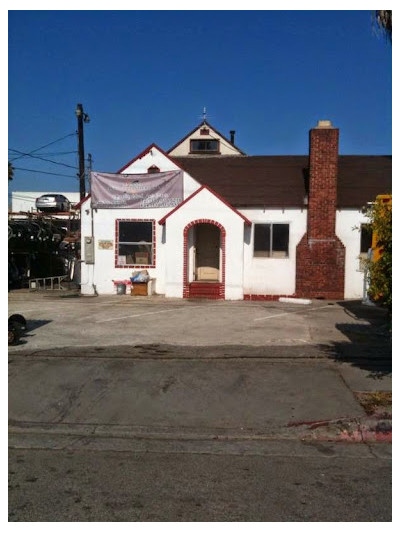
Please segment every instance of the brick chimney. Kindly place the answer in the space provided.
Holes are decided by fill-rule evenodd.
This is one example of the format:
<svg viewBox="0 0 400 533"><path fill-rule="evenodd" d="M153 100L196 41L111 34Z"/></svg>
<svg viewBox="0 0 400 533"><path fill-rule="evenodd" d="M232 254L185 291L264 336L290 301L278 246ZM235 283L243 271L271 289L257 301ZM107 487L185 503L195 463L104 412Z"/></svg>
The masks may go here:
<svg viewBox="0 0 400 533"><path fill-rule="evenodd" d="M309 177L308 220L308 232L309 238L321 238L332 237L335 233L335 226L337 195L338 149L339 130L332 127L330 121L319 121L318 126L310 131Z"/></svg>
<svg viewBox="0 0 400 533"><path fill-rule="evenodd" d="M339 129L333 127L330 121L319 121L318 126L310 131L309 178L309 189L307 223L307 232L303 237L297 247L296 256L296 295L311 298L344 299L344 278L345 248L335 233L337 196L338 150Z"/></svg>

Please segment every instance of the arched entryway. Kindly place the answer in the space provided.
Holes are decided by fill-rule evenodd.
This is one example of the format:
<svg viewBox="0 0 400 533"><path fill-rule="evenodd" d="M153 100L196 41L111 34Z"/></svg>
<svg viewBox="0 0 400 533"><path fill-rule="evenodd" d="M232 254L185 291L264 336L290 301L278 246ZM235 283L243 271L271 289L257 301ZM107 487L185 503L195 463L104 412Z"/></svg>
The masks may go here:
<svg viewBox="0 0 400 533"><path fill-rule="evenodd" d="M196 224L193 228L194 234L194 248L195 252L194 263L194 281L207 281L220 282L220 230L216 225L206 223Z"/></svg>
<svg viewBox="0 0 400 533"><path fill-rule="evenodd" d="M226 233L224 227L216 221L205 219L196 220L187 225L184 230L184 277L183 298L196 298L221 299L225 299L225 237Z"/></svg>

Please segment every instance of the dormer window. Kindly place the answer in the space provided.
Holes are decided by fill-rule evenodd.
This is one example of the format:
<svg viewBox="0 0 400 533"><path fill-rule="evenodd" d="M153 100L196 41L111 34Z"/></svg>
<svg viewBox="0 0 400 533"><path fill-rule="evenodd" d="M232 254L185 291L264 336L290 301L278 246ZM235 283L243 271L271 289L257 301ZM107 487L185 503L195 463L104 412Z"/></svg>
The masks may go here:
<svg viewBox="0 0 400 533"><path fill-rule="evenodd" d="M159 173L160 171L160 169L155 165L153 165L149 167L147 171L149 174L152 173Z"/></svg>
<svg viewBox="0 0 400 533"><path fill-rule="evenodd" d="M200 140L196 139L192 139L190 142L190 153L200 153L219 154L219 140L208 139L206 140L204 139Z"/></svg>

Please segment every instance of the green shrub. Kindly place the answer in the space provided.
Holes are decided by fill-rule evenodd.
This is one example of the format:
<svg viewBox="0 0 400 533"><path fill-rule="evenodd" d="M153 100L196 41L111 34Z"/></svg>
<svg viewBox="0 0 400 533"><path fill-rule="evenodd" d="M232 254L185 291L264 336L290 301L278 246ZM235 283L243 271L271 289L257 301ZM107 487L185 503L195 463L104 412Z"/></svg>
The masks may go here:
<svg viewBox="0 0 400 533"><path fill-rule="evenodd" d="M370 220L371 227L374 237L373 241L374 253L374 260L369 260L368 265L370 276L369 296L374 301L381 304L388 309L389 315L391 317L392 303L392 200L391 195L384 198L378 197L376 201L364 211Z"/></svg>

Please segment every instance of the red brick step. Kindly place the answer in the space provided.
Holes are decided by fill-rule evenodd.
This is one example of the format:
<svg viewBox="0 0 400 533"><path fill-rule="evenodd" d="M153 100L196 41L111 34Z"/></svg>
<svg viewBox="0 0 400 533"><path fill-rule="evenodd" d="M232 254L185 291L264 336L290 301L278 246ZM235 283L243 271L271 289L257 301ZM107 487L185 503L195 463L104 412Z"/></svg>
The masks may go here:
<svg viewBox="0 0 400 533"><path fill-rule="evenodd" d="M193 282L189 284L189 298L219 299L223 299L222 292L223 287L222 283L214 282Z"/></svg>

